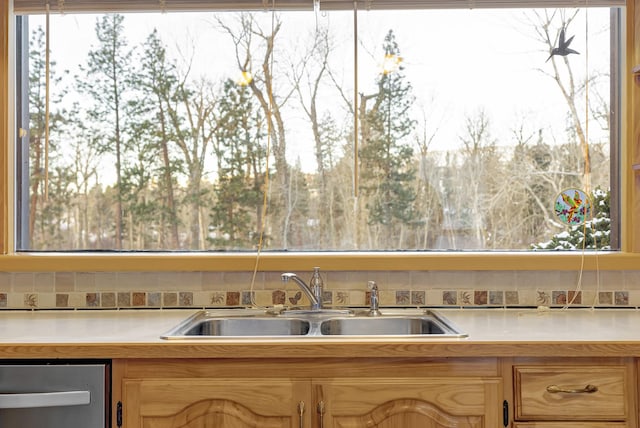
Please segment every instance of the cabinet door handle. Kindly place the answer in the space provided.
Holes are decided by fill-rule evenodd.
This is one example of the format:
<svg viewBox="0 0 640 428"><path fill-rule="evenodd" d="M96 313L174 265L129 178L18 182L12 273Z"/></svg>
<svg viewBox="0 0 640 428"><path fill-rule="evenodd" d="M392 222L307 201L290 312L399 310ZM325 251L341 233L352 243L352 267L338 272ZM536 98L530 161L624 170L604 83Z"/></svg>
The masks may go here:
<svg viewBox="0 0 640 428"><path fill-rule="evenodd" d="M304 419L305 405L304 401L300 401L298 405L299 421L299 428L304 428Z"/></svg>
<svg viewBox="0 0 640 428"><path fill-rule="evenodd" d="M323 428L324 426L324 420L325 406L324 401L320 401L317 406L317 411L319 415L319 428Z"/></svg>
<svg viewBox="0 0 640 428"><path fill-rule="evenodd" d="M598 391L598 387L594 385L588 384L583 388L574 389L568 388L563 388L556 385L550 385L546 387L547 392L552 393L564 393L573 394L590 393L594 393Z"/></svg>

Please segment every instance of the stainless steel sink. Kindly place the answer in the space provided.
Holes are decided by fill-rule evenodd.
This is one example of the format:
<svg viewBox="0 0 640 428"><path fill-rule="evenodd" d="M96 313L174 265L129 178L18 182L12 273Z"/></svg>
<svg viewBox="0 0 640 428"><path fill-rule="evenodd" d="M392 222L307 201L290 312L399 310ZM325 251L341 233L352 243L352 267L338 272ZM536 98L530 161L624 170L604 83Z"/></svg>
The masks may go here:
<svg viewBox="0 0 640 428"><path fill-rule="evenodd" d="M269 316L228 316L220 317L213 315L209 315L205 312L200 312L188 319L161 337L167 339L194 338L229 337L283 336L303 336L309 334L311 323L306 320L295 318L284 318Z"/></svg>
<svg viewBox="0 0 640 428"><path fill-rule="evenodd" d="M373 316L366 310L355 312L347 310L305 311L272 311L256 309L230 309L220 310L201 311L188 318L171 330L160 337L164 339L173 339L258 338L311 338L357 336L375 337L436 338L460 338L468 336L440 315L430 310L397 310L382 311L381 315Z"/></svg>
<svg viewBox="0 0 640 428"><path fill-rule="evenodd" d="M321 335L364 335L368 336L377 335L456 335L456 331L432 317L400 317L396 316L390 317L372 317L338 318L323 321L320 326Z"/></svg>

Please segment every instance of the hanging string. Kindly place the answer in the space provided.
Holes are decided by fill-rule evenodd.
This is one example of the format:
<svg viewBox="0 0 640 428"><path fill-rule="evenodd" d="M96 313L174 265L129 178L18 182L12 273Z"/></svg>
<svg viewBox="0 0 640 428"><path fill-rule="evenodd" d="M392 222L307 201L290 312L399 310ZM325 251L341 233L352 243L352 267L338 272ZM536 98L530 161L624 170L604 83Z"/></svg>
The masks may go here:
<svg viewBox="0 0 640 428"><path fill-rule="evenodd" d="M571 299L567 299L562 309L567 309L574 303L576 299L582 292L582 281L584 269L585 260L586 240L586 226L587 222L585 221L582 225L582 232L583 236L582 243L581 264L578 273L577 283L572 296ZM592 215L590 219L591 220L593 219Z"/></svg>
<svg viewBox="0 0 640 428"><path fill-rule="evenodd" d="M585 132L586 150L589 150L589 91L590 87L589 56L589 8L588 6L589 0L586 0L585 9L585 68L586 72L585 81ZM596 288L593 301L591 307L593 309L598 301L600 289L600 280L599 255L597 241L597 235L595 229L598 225L592 220L591 225L593 240L595 264ZM591 195L591 175L589 171L585 185L587 192Z"/></svg>
<svg viewBox="0 0 640 428"><path fill-rule="evenodd" d="M353 2L354 8L353 18L354 36L354 115L354 146L353 150L354 162L354 174L353 178L354 194L357 203L357 199L359 195L359 126L358 103L358 24L358 9L357 0Z"/></svg>
<svg viewBox="0 0 640 428"><path fill-rule="evenodd" d="M359 107L358 98L359 96L358 79L358 7L357 0L354 0L353 7L353 23L354 61L354 92L353 96L354 132L353 137L354 141L353 150L353 167L354 171L353 178L353 185L354 203L353 208L355 236L355 250L359 249L360 245L360 229L358 224L359 216Z"/></svg>
<svg viewBox="0 0 640 428"><path fill-rule="evenodd" d="M49 177L49 130L50 100L50 6L47 0L46 7L45 36L45 116L44 120L45 124L45 137L44 170L44 200L48 201ZM60 8L60 1L58 4Z"/></svg>
<svg viewBox="0 0 640 428"><path fill-rule="evenodd" d="M593 205L590 199L587 194L587 200L585 203L587 207L591 207L590 212L589 218L584 221L582 225L582 239L581 260L581 264L578 273L577 283L572 296L571 299L567 299L564 306L562 308L563 310L567 309L574 303L577 298L582 292L582 284L585 261L586 245L586 240L587 223L590 222L593 226ZM592 308L595 303L595 299L592 303Z"/></svg>
<svg viewBox="0 0 640 428"><path fill-rule="evenodd" d="M270 168L269 160L271 153L273 98L273 92L272 88L273 80L274 58L274 50L272 48L268 66L268 72L271 76L271 84L267 85L268 104L266 113L267 133L267 142L265 156L265 173L263 195L261 211L261 221L259 225L259 230L255 261L251 279L249 297L251 306L255 308L259 308L255 300L254 289L260 262L261 252L264 245L264 236L266 228L266 220L268 212L268 200L270 185L270 178L269 180ZM271 9L271 29L272 45L275 45L275 26L276 0L272 0ZM268 6L267 0L263 0L263 5ZM265 83L269 80L265 76Z"/></svg>
<svg viewBox="0 0 640 428"><path fill-rule="evenodd" d="M593 240L593 246L595 253L595 261L596 289L591 303L589 308L594 309L598 301L600 289L600 276L598 252L598 242L597 235L593 229L597 226L594 215L595 206L593 200L587 195L587 201L586 203L589 208L589 217L582 225L582 236L581 263L575 288L571 299L568 299L562 309L568 309L582 292L582 286L586 252L587 246L587 223L589 223Z"/></svg>
<svg viewBox="0 0 640 428"><path fill-rule="evenodd" d="M585 92L585 156L590 156L589 143L589 127L590 123L589 116L589 96L590 86L589 41L589 9L587 0L585 6ZM594 257L596 266L595 270L596 280L596 289L591 307L594 308L598 298L600 287L600 277L598 251L596 228L597 227L592 216L591 227L591 231L593 238ZM591 181L591 172L589 169L586 179L585 188L588 194L592 194ZM584 233L584 239L586 242L586 233Z"/></svg>
<svg viewBox="0 0 640 428"><path fill-rule="evenodd" d="M590 81L589 66L589 30L588 7L585 7L585 156L590 155L589 152L589 85ZM586 178L585 189L589 194L591 191L591 164L589 161L589 170Z"/></svg>
<svg viewBox="0 0 640 428"><path fill-rule="evenodd" d="M599 300L600 284L600 275L598 251L598 243L596 229L597 225L593 213L596 208L589 196L591 194L590 171L586 175L585 192L590 208L590 218L582 224L582 246L581 265L579 271L576 287L573 295L571 299L567 301L563 309L567 309L576 299L582 291L582 283L585 261L587 234L587 223L590 223L590 230L593 238L593 242L595 265L595 273L596 287L590 307L594 309ZM587 155L589 150L589 82L590 78L589 67L589 32L588 5L585 8L585 133L584 131L585 145L584 154Z"/></svg>

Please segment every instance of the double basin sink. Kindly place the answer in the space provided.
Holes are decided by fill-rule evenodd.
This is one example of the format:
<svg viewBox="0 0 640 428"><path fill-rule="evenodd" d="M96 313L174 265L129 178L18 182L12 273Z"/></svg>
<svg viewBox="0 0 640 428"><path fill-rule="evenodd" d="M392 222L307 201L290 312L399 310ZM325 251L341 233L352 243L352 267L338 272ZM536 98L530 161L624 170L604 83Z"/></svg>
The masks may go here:
<svg viewBox="0 0 640 428"><path fill-rule="evenodd" d="M462 338L468 336L441 315L431 310L392 310L374 313L368 310L341 310L325 309L317 311L293 310L278 311L257 309L223 309L197 312L160 337L166 339L258 338L310 338L356 336L374 337L451 338Z"/></svg>

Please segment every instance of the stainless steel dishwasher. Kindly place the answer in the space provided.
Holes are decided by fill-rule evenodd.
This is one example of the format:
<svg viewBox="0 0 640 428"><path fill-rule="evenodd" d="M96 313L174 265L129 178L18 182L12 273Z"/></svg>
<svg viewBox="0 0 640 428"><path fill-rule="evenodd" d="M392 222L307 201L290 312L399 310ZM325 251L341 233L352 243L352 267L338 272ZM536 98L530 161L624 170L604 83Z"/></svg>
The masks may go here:
<svg viewBox="0 0 640 428"><path fill-rule="evenodd" d="M110 364L106 362L67 362L57 361L32 363L28 362L15 363L3 360L0 364L0 428L104 428L109 426L110 374Z"/></svg>

